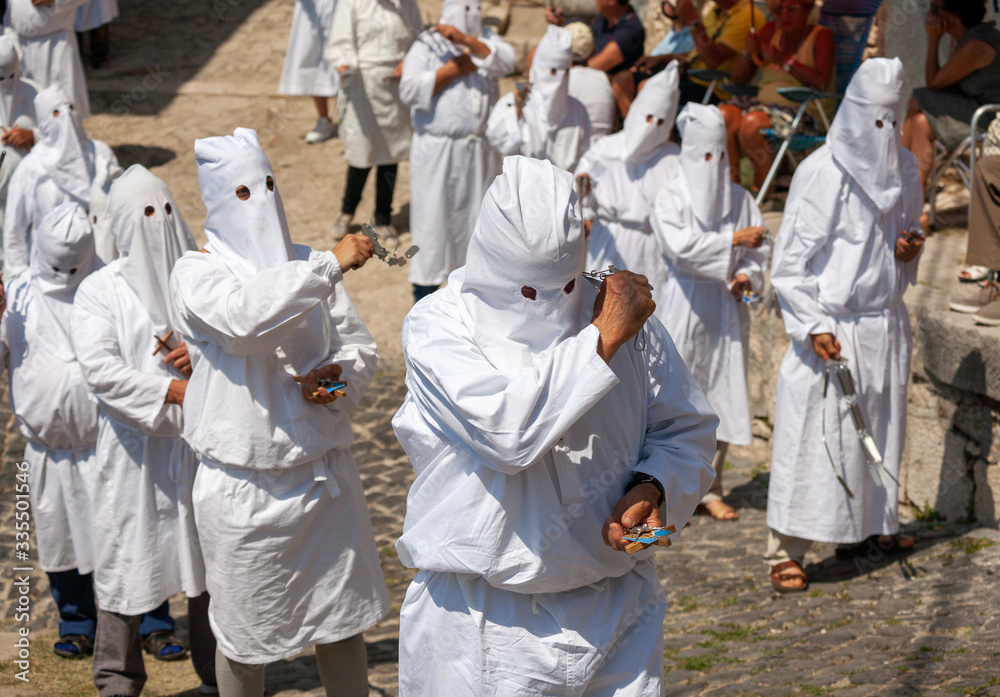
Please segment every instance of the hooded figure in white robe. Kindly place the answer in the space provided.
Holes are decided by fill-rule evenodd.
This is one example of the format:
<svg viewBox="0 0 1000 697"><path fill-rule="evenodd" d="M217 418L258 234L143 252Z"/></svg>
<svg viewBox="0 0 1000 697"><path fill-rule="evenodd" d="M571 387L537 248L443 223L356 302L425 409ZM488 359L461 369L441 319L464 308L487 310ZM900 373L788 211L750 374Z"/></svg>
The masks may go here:
<svg viewBox="0 0 1000 697"><path fill-rule="evenodd" d="M263 664L291 657L315 645L321 672L324 646L350 638L360 645L360 679L367 679L361 632L378 622L390 609L359 474L349 450L353 437L347 412L357 406L372 378L378 359L373 341L341 283L342 271L335 255L291 243L278 183L253 130L240 128L232 135L195 141L199 180L206 207L207 253L189 253L178 262L170 281L181 331L199 355L185 401L185 438L203 459L195 487L195 501L212 598L210 616L222 659L245 665L239 674L263 681ZM307 402L294 378L332 364L340 365L346 394L327 405Z"/></svg>
<svg viewBox="0 0 1000 697"><path fill-rule="evenodd" d="M413 241L422 251L410 261L409 279L413 285L436 286L443 284L449 273L465 263L465 254L483 195L501 169L500 156L484 138L487 119L499 95L498 80L515 69L515 50L489 29L481 26L480 0L444 0L440 24L451 26L486 46L489 54L480 59L463 46L454 44L434 29L422 33L406 55L400 86L401 99L410 107L415 132L410 152L410 225ZM438 73L448 62L466 54L476 69L455 79L437 91Z"/></svg>
<svg viewBox="0 0 1000 697"><path fill-rule="evenodd" d="M604 270L610 265L645 275L653 287L653 298L659 311L663 310L662 297L666 280L666 268L650 221L657 192L677 175L679 146L669 141L679 101L677 63L673 62L649 81L636 100L638 110L630 110L622 131L601 139L588 150L576 169L576 176L588 175L592 192L584 201L584 218L592 221L588 242L587 269Z"/></svg>
<svg viewBox="0 0 1000 697"><path fill-rule="evenodd" d="M659 518L681 529L712 480L710 460L718 421L659 322L653 317L644 324L645 348L639 351L630 339L606 363L598 353L599 327L590 323L597 291L582 275L586 252L572 176L548 163L513 156L486 194L464 267L452 272L447 287L416 304L404 321L403 339L408 395L392 421L395 432L418 475L408 494L403 534L395 547L404 566L420 569L408 590L400 618L400 695L566 695L607 694L645 696L662 693L662 620L666 606L650 549L629 555L605 545L601 532L634 472L659 480L666 492Z"/></svg>
<svg viewBox="0 0 1000 697"><path fill-rule="evenodd" d="M338 92L338 79L336 70L323 56L331 32L337 0L296 0L285 58L280 76L278 94L297 96L336 97Z"/></svg>
<svg viewBox="0 0 1000 697"><path fill-rule="evenodd" d="M110 233L105 194L114 178L121 172L116 156L106 143L88 139L76 110L59 87L51 86L38 93L34 101L41 137L14 172L8 188L3 230L3 258L6 276L10 278L27 268L30 257L32 230L46 214L62 203L72 201L87 210L94 230L96 253L106 263L115 257L115 243Z"/></svg>
<svg viewBox="0 0 1000 697"><path fill-rule="evenodd" d="M91 508L88 486L93 486L98 469L94 451L98 433L98 406L90 400L90 391L70 341L70 323L74 297L80 282L101 265L94 252L93 235L85 211L68 201L49 214L41 224L28 271L15 278L7 288L8 307L0 326L0 359L10 370L11 402L19 428L27 440L24 458L29 463L32 518L40 564L45 572L77 571L83 576L94 570L91 542Z"/></svg>
<svg viewBox="0 0 1000 697"><path fill-rule="evenodd" d="M748 191L730 181L724 117L718 107L687 103L676 121L682 138L679 163L668 180L662 183L656 198L652 225L663 251L658 261L666 266L665 281L656 297L657 315L670 334L684 360L720 418L717 452L713 462L717 477L703 503L722 500L722 473L728 444L749 445L752 441L746 374L750 313L741 291L761 293L769 251L761 230L756 234L757 247L742 245L737 231L763 226L762 214ZM707 512L722 519L732 519L737 515L726 506ZM629 113L630 119L635 108L654 77L640 94Z"/></svg>
<svg viewBox="0 0 1000 697"><path fill-rule="evenodd" d="M492 146L505 156L516 154L546 160L572 173L591 143L591 124L584 105L569 95L569 73L572 63L572 35L561 27L549 26L536 50L530 70L527 96L519 115L516 103L516 91L502 97L491 111L487 125L486 136Z"/></svg>
<svg viewBox="0 0 1000 697"><path fill-rule="evenodd" d="M329 65L338 70L341 94L339 101L339 137L344 146L344 158L350 166L361 169L400 162L407 159L412 135L409 110L400 98L397 68L423 27L419 10L414 0L338 0L333 16L333 23L324 55Z"/></svg>
<svg viewBox="0 0 1000 697"><path fill-rule="evenodd" d="M0 126L7 132L14 128L23 129L32 133L32 145L40 139L34 105L34 99L40 89L37 84L23 77L21 73L19 41L17 35L9 30L0 35ZM0 166L0 228L2 228L2 209L5 205L9 183L14 171L24 157L29 151L31 147L17 147L11 143L3 143L0 147L5 154L3 162Z"/></svg>
<svg viewBox="0 0 1000 697"><path fill-rule="evenodd" d="M98 482L92 491L95 560L94 583L100 612L95 645L95 683L104 694L139 694L146 675L135 676L134 662L142 663L138 636L140 615L156 608L179 591L188 596L193 660L203 678L214 683L214 676L204 673L208 660L197 647L214 654L205 611L205 572L191 500L197 460L182 438L182 400L189 371L178 364L178 354L186 354L177 334L168 292L169 271L181 253L195 248L193 237L166 184L139 165L133 165L112 185L109 202L112 229L121 256L86 279L75 296L71 333L74 350L100 410L97 446Z"/></svg>
<svg viewBox="0 0 1000 697"><path fill-rule="evenodd" d="M88 0L55 0L49 5L37 5L31 0L11 0L7 4L6 26L11 27L19 37L22 54L22 75L35 82L43 89L57 84L71 100L82 121L90 117L90 105L85 76L74 27L77 9Z"/></svg>
<svg viewBox="0 0 1000 697"><path fill-rule="evenodd" d="M904 444L912 335L903 293L917 278L917 259L905 262L894 253L900 233L918 229L923 200L914 156L899 145L898 113L904 70L899 60L876 58L865 61L852 79L823 146L805 160L795 172L776 244L771 280L778 293L785 325L792 340L779 374L767 516L772 535L833 543L856 543L874 535L892 535L898 532L898 493L896 483L868 460L834 375L824 400L824 362L815 349L811 338L832 333L853 376L861 410L887 471L897 478ZM809 543L799 551L777 556L769 545L768 562L801 561ZM840 476L854 495L851 499L836 478ZM829 457L823 444L824 419Z"/></svg>

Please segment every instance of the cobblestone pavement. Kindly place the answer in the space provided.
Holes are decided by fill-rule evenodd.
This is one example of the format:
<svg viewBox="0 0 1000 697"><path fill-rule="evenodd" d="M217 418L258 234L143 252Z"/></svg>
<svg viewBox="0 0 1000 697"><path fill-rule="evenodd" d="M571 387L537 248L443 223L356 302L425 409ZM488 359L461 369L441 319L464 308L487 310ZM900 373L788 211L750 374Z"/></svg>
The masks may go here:
<svg viewBox="0 0 1000 697"><path fill-rule="evenodd" d="M917 550L905 558L868 558L839 562L830 544L814 547L807 568L812 583L808 592L781 596L772 591L760 558L765 536L766 473L763 465L733 456L726 477L727 500L740 509L740 521L727 523L696 517L671 548L658 553L660 576L671 605L664 625L667 695L1000 695L1000 609L995 600L1000 590L1000 535L994 530L913 522L904 527L918 539ZM401 373L381 373L353 419L358 437L354 453L366 490L393 610L387 619L367 634L372 695L396 695L398 610L412 571L402 568L391 548L402 527L406 494L413 471L393 435L390 420L405 392ZM7 581L12 563L13 467L21 448L5 397L0 412L5 423L3 471L0 475L0 561ZM304 656L272 665L268 671L268 695L323 695L311 657ZM43 574L36 574L34 629L55 628L55 615ZM0 602L5 631L11 630L13 589L8 584ZM146 693L188 695L194 692L163 693L151 682ZM23 694L57 695L42 689Z"/></svg>

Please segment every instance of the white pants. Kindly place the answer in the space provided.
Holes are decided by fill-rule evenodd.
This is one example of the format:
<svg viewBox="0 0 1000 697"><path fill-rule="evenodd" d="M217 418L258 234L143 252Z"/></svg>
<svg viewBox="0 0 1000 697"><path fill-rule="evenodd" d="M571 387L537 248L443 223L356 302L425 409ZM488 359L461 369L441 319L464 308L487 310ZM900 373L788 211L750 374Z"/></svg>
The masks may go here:
<svg viewBox="0 0 1000 697"><path fill-rule="evenodd" d="M806 554L813 544L812 540L782 534L770 528L766 550L764 556L764 563L771 566L794 560L802 566Z"/></svg>

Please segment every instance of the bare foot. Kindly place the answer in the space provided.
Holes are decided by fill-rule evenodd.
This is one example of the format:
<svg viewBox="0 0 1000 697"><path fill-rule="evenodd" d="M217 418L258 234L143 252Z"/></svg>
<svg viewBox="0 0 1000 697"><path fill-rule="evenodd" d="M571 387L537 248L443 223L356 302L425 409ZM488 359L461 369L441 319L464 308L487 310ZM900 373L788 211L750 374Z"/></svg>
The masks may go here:
<svg viewBox="0 0 1000 697"><path fill-rule="evenodd" d="M710 516L717 520L731 521L739 518L738 512L732 507L720 500L699 504L698 509L698 513Z"/></svg>

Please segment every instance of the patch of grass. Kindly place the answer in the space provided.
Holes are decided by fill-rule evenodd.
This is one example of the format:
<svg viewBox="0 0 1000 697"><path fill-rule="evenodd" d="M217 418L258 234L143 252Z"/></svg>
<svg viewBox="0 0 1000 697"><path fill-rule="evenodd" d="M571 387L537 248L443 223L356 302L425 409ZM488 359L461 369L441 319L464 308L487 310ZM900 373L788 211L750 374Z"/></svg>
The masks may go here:
<svg viewBox="0 0 1000 697"><path fill-rule="evenodd" d="M961 548L968 555L972 554L981 550L994 546L995 542L991 540L983 538L961 538L961 539L949 541L949 546L956 549Z"/></svg>
<svg viewBox="0 0 1000 697"><path fill-rule="evenodd" d="M778 647L776 648L770 648L766 649L762 652L761 656L766 658L771 657L776 657L782 655L784 652L784 648Z"/></svg>
<svg viewBox="0 0 1000 697"><path fill-rule="evenodd" d="M897 626L902 624L902 622L893 616L889 616L885 621L888 626Z"/></svg>
<svg viewBox="0 0 1000 697"><path fill-rule="evenodd" d="M847 617L840 620L835 621L829 625L829 629L835 629L851 625L853 622L853 618Z"/></svg>
<svg viewBox="0 0 1000 697"><path fill-rule="evenodd" d="M822 596L823 594L822 590L815 588L809 592L809 597L813 598L817 598Z"/></svg>
<svg viewBox="0 0 1000 697"><path fill-rule="evenodd" d="M719 602L716 606L723 608L730 607L738 603L738 596L728 596Z"/></svg>
<svg viewBox="0 0 1000 697"><path fill-rule="evenodd" d="M700 672L709 672L718 664L723 663L727 664L740 663L740 659L724 656L718 653L714 653L696 657L685 658L678 661L675 667L684 670Z"/></svg>
<svg viewBox="0 0 1000 697"><path fill-rule="evenodd" d="M852 596L846 591L842 592L839 597L840 602L847 603L852 602Z"/></svg>
<svg viewBox="0 0 1000 697"><path fill-rule="evenodd" d="M723 468L724 471L731 471L735 468L734 467L729 461L724 461Z"/></svg>
<svg viewBox="0 0 1000 697"><path fill-rule="evenodd" d="M917 521L926 523L939 521L943 520L943 516L932 507L929 502L925 502L924 506L914 505L913 508L915 518Z"/></svg>

